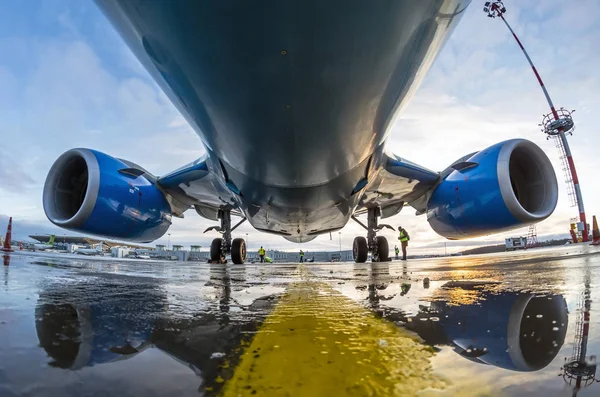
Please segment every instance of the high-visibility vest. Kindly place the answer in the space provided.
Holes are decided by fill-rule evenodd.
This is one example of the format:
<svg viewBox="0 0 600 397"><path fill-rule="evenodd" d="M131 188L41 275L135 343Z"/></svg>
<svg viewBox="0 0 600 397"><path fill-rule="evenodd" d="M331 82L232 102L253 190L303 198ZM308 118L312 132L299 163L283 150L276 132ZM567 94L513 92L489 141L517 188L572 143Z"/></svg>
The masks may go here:
<svg viewBox="0 0 600 397"><path fill-rule="evenodd" d="M262 248L260 248L258 252L260 256L261 254L261 256L264 255L265 255L265 250Z"/></svg>
<svg viewBox="0 0 600 397"><path fill-rule="evenodd" d="M403 232L405 231L400 231L399 234L399 238L401 242L407 242L408 240L408 236Z"/></svg>
<svg viewBox="0 0 600 397"><path fill-rule="evenodd" d="M300 256L304 256L304 252L302 251L300 251Z"/></svg>

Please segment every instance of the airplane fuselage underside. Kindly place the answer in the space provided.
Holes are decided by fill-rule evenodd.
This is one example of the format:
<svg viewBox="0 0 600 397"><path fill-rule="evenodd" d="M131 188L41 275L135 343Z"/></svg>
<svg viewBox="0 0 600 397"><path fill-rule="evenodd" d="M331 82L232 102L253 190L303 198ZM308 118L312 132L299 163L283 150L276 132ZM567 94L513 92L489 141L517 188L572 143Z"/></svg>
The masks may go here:
<svg viewBox="0 0 600 397"><path fill-rule="evenodd" d="M214 168L214 177L231 192L232 199L257 229L280 234L293 241L309 241L314 235L343 227L383 165L383 146L397 112L413 94L468 1L460 0L414 1L267 1L258 6L255 2L239 1L202 2L187 1L153 2L102 0L99 4L136 55L202 139ZM180 187L191 197L202 194L199 184Z"/></svg>

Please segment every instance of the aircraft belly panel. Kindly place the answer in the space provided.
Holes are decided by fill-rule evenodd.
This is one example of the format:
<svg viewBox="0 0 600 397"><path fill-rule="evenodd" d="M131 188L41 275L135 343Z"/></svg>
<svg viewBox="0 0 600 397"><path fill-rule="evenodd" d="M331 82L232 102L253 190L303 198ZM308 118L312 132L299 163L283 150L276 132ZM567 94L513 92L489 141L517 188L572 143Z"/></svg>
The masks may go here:
<svg viewBox="0 0 600 397"><path fill-rule="evenodd" d="M346 173L371 156L374 150L384 142L394 116L419 84L467 1L463 0L400 1L396 0L369 2L356 0L306 1L267 1L259 3L239 0L206 2L194 1L162 1L102 0L99 4L133 51L200 136L204 143L216 156L247 177L271 186L300 187L324 184Z"/></svg>
<svg viewBox="0 0 600 397"><path fill-rule="evenodd" d="M275 207L270 207L262 208L253 216L249 218L250 223L258 230L280 235L287 238L291 241L300 242L310 241L317 235L340 229L347 223L350 215L350 209L347 205L311 211L306 211Z"/></svg>

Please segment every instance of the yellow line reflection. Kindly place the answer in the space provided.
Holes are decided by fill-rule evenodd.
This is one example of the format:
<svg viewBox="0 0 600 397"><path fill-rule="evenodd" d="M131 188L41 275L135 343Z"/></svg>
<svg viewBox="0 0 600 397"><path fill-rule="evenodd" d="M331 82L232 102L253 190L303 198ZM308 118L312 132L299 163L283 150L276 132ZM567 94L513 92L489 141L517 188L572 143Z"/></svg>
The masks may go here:
<svg viewBox="0 0 600 397"><path fill-rule="evenodd" d="M393 324L378 318L371 312L334 290L327 284L305 280L291 285L244 352L232 378L227 381L221 395L226 396L249 396L253 395L284 396L410 396L428 388L442 388L445 384L443 380L432 373L430 359L433 355L433 350L419 342L417 337ZM306 268L300 268L300 276L306 275Z"/></svg>

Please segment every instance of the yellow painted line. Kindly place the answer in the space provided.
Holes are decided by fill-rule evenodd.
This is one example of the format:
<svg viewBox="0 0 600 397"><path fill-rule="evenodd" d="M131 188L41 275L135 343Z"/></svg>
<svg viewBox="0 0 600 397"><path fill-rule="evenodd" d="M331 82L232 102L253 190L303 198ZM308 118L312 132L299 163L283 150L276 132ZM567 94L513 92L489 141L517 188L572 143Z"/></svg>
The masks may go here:
<svg viewBox="0 0 600 397"><path fill-rule="evenodd" d="M385 320L376 317L373 313L336 291L325 283L304 280L290 285L287 291L244 351L231 379L226 382L221 394L225 397L234 396L394 396L410 396L429 388L444 388L445 382L431 372L430 358L435 354L431 348L422 344L416 336ZM304 274L307 268L301 267L299 273Z"/></svg>

